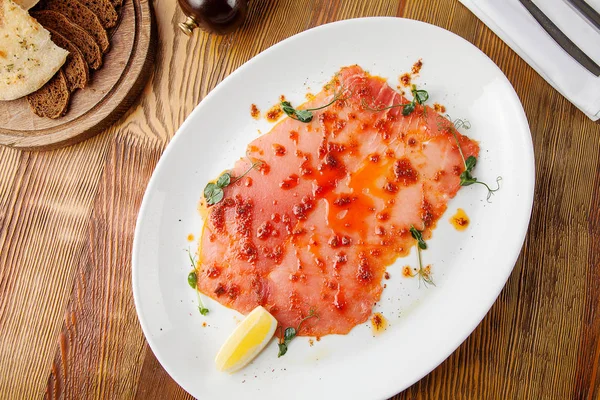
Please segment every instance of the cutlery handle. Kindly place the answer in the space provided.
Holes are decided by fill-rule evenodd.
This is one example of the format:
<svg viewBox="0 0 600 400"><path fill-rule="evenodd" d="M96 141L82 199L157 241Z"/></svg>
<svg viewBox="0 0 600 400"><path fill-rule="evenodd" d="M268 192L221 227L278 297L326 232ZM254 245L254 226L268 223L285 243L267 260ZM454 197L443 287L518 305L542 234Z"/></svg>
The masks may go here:
<svg viewBox="0 0 600 400"><path fill-rule="evenodd" d="M589 57L573 42L530 0L519 0L520 2L541 26L552 38L559 45L574 59L581 65L594 75L600 78L600 66L597 64Z"/></svg>
<svg viewBox="0 0 600 400"><path fill-rule="evenodd" d="M582 0L567 0L571 5L588 19L596 28L600 29L600 14L593 8L589 4Z"/></svg>

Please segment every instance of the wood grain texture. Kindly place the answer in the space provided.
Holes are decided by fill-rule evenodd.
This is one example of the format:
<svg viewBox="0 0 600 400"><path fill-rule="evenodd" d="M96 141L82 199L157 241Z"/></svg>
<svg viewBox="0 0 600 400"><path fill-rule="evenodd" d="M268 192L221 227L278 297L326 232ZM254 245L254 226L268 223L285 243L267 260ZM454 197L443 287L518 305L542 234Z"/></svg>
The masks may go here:
<svg viewBox="0 0 600 400"><path fill-rule="evenodd" d="M121 7L119 24L111 33L111 51L104 56L104 66L91 74L91 80L86 87L73 93L66 114L59 118L53 119L36 116L30 108L25 98L7 102L0 102L0 144L21 149L48 150L76 143L105 130L128 110L144 86L153 67L156 31L150 0L126 0Z"/></svg>
<svg viewBox="0 0 600 400"><path fill-rule="evenodd" d="M504 71L520 97L531 126L536 156L536 179L535 204L528 237L514 272L493 308L470 337L439 368L393 399L595 399L600 397L600 127L589 120L541 78L484 25L456 0L354 0L251 0L247 21L237 32L221 38L197 31L189 40L175 25L184 18L173 0L155 0L158 40L154 74L139 98L119 122L95 138L68 148L41 154L0 148L0 372L0 398L92 398L191 399L164 371L145 342L135 315L132 296L130 255L135 218L145 187L161 152L190 112L221 80L254 55L293 34L327 22L361 16L396 15L436 24L460 35L484 51Z"/></svg>
<svg viewBox="0 0 600 400"><path fill-rule="evenodd" d="M131 398L136 390L128 382L135 382L140 371L145 351L143 335L138 323L131 294L131 279L130 256L136 217L146 185L162 151L160 145L149 151L148 141L128 135L126 131L121 131L114 140L106 161L104 172L100 179L87 230L87 243L76 263L75 280L64 315L64 321L58 337L59 345L54 357L50 376L47 383L45 397L50 399L61 398L78 398L94 396L105 398Z"/></svg>

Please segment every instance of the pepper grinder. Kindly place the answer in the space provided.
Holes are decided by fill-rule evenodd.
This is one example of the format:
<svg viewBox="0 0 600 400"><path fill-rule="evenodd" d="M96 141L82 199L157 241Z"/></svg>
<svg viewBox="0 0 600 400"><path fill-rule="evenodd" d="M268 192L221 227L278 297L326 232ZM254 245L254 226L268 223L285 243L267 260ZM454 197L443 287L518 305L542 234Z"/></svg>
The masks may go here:
<svg viewBox="0 0 600 400"><path fill-rule="evenodd" d="M199 27L204 30L212 33L225 34L232 32L244 21L247 10L247 0L178 0L179 5L186 16L186 21L178 24L180 28L186 35L191 36L195 28Z"/></svg>

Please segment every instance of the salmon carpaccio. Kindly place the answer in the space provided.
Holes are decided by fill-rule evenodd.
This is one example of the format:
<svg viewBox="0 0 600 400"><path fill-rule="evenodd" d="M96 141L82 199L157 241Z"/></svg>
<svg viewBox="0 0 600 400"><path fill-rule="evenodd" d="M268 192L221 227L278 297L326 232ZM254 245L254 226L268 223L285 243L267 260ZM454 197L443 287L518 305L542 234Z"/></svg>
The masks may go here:
<svg viewBox="0 0 600 400"><path fill-rule="evenodd" d="M366 321L382 292L382 278L387 267L399 257L407 255L415 244L409 230L412 224L422 232L426 240L447 207L447 202L456 195L464 165L452 132L453 124L429 107L418 106L409 116L403 116L401 107L380 111L372 109L410 102L387 85L384 79L370 75L357 66L343 67L329 85L301 108L313 108L329 103L335 91L344 90L344 95L331 106L315 112L310 124L286 117L269 132L250 143L247 152L248 159L239 160L230 172L232 177L240 176L257 160L260 165L234 184L224 188L224 200L209 208L200 243L197 270L199 290L224 305L246 314L261 304L285 327L296 327L312 308L319 317L305 320L299 335L321 336L329 334L346 334L355 326ZM476 142L456 132L465 157L478 155L479 148Z"/></svg>

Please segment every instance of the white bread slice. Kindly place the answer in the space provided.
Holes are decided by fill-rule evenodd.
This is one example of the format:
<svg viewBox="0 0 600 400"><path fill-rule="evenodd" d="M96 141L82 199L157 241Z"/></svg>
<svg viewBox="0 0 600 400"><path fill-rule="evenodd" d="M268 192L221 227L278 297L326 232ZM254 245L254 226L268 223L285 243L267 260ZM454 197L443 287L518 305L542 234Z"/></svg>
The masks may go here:
<svg viewBox="0 0 600 400"><path fill-rule="evenodd" d="M21 7L11 0L0 0L0 100L13 100L27 95L37 90L50 80L66 61L68 52L54 44L51 40L50 33L45 29Z"/></svg>
<svg viewBox="0 0 600 400"><path fill-rule="evenodd" d="M15 2L19 5L25 10L29 10L39 2L39 0L15 0Z"/></svg>

